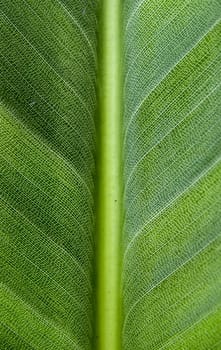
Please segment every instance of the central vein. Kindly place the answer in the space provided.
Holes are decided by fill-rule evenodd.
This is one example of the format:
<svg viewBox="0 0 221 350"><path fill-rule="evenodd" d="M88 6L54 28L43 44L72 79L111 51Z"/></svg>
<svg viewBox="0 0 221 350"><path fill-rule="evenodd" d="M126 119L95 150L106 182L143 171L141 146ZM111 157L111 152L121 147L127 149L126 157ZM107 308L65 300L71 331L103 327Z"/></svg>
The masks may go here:
<svg viewBox="0 0 221 350"><path fill-rule="evenodd" d="M122 210L122 188L121 183L122 179L121 170L122 166L121 159L121 108L122 104L121 95L121 9L120 7L121 0L103 0L101 5L100 22L100 29L99 70L99 143L98 168L98 193L97 216L97 240L98 244L97 257L97 311L96 350L119 350L121 346L120 336L121 326L121 309L120 286L121 252L121 240L122 232L121 228Z"/></svg>

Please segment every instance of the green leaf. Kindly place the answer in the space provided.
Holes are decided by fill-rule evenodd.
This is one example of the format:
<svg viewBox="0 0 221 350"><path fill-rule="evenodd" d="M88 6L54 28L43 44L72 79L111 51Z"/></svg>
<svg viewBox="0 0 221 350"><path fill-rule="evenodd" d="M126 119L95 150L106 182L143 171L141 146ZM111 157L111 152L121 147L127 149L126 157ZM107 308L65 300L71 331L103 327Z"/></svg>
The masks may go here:
<svg viewBox="0 0 221 350"><path fill-rule="evenodd" d="M0 350L37 349L116 350L183 349L204 350L221 348L221 139L221 0L152 0L44 0L5 0L0 3L0 79L0 233L1 237Z"/></svg>
<svg viewBox="0 0 221 350"><path fill-rule="evenodd" d="M221 23L221 1L136 1L130 5L128 0L124 7L125 25L125 76L124 85L125 103L124 136L125 166L124 173L125 185L124 200L125 206L124 229L123 286L124 318L122 334L124 349L219 349L221 345L221 282L220 267L221 239L220 235L221 219L221 85Z"/></svg>
<svg viewBox="0 0 221 350"><path fill-rule="evenodd" d="M0 62L1 76L0 141L1 173L1 234L3 259L1 299L3 303L1 349L91 349L93 322L93 293L94 285L93 270L94 252L94 196L95 146L96 74L97 65L96 42L96 2L48 0L40 2L33 0L7 0L1 3L1 58Z"/></svg>

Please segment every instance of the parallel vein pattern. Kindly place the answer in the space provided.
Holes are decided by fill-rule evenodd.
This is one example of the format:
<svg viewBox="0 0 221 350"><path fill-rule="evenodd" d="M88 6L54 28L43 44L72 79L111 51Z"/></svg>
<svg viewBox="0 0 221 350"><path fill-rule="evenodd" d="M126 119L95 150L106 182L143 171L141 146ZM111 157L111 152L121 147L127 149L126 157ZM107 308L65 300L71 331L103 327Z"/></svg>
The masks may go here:
<svg viewBox="0 0 221 350"><path fill-rule="evenodd" d="M124 6L125 73L124 84L125 110L124 115L124 151L125 163L124 178L125 188L124 192L125 210L124 233L123 278L122 290L124 305L123 348L140 350L155 349L219 349L221 341L221 262L220 258L221 248L221 90L221 2L217 0L153 1L136 1L126 0Z"/></svg>
<svg viewBox="0 0 221 350"><path fill-rule="evenodd" d="M96 51L97 5L96 1L80 0L49 0L45 1L25 0L6 0L0 2L0 39L1 43L0 72L1 79L0 100L0 225L2 259L1 278L1 328L0 349L90 349L92 344L93 310L94 212L94 163L96 135L95 130L97 56Z"/></svg>

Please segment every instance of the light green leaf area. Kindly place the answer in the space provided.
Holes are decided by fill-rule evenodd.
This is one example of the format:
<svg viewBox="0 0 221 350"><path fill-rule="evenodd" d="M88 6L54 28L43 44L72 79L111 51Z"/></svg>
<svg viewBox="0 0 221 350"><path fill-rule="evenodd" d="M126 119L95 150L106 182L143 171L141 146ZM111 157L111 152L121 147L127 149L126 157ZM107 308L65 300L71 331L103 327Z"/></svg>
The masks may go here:
<svg viewBox="0 0 221 350"><path fill-rule="evenodd" d="M123 349L221 349L221 258L221 199L220 195L221 183L221 28L221 1L204 1L126 1L124 8L125 71L124 88L125 105L124 122L124 145L125 161L124 178L125 184L124 199L125 207L124 230L123 284L122 296L124 305Z"/></svg>
<svg viewBox="0 0 221 350"><path fill-rule="evenodd" d="M93 306L94 214L95 128L96 95L95 90L97 62L96 45L96 2L61 0L36 1L32 0L4 0L0 5L0 35L1 47L0 72L1 76L0 137L1 196L0 213L1 220L0 227L2 247L1 292L1 326L0 349L91 349L93 322L92 312Z"/></svg>

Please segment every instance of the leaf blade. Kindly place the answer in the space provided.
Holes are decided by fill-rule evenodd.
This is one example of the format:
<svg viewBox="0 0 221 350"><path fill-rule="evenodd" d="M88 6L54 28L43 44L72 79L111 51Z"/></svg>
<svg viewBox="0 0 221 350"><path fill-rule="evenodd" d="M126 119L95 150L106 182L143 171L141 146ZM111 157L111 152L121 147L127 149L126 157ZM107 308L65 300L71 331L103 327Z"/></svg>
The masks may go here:
<svg viewBox="0 0 221 350"><path fill-rule="evenodd" d="M87 1L49 1L40 3L30 0L14 0L1 3L0 31L2 44L0 69L1 79L1 104L0 108L1 136L0 146L1 150L1 235L3 247L3 263L1 297L4 303L3 316L3 333L2 346L6 348L11 346L29 348L90 349L92 341L94 284L93 280L94 268L94 221L95 121L96 99L95 87L96 81L96 1L93 6Z"/></svg>
<svg viewBox="0 0 221 350"><path fill-rule="evenodd" d="M220 279L219 275L220 263L218 258L220 246L219 230L220 224L220 141L220 65L220 2L204 2L202 7L198 1L173 2L147 1L132 3L128 1L125 5L125 60L126 64L124 92L125 97L124 138L125 170L124 174L125 188L124 196L125 204L123 284L124 310L123 349L135 349L186 348L184 344L193 344L191 348L198 349L215 346L219 339L213 332L214 320L220 317L220 295L217 291L220 287ZM217 308L216 316L211 315L211 325L206 326L204 321L200 330L194 330L193 324ZM198 269L197 255L204 264ZM206 290L200 294L198 288L203 285ZM184 331L193 325L189 335ZM207 342L203 335L208 334Z"/></svg>

